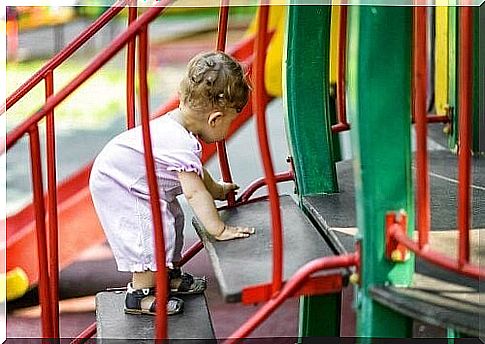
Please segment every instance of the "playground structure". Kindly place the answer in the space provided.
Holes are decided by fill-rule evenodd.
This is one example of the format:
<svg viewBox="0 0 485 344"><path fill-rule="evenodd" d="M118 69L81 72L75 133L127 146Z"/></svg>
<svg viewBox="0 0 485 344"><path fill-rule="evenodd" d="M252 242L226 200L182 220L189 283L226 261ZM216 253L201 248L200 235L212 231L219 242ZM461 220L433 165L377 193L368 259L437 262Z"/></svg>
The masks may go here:
<svg viewBox="0 0 485 344"><path fill-rule="evenodd" d="M210 239L195 218L194 224L202 240L186 252L185 262L205 246L211 256L226 302L265 303L264 307L231 337L235 339L246 337L288 297L301 296L300 336L338 336L340 317L340 292L351 280L357 293L356 309L358 320L356 335L362 337L410 337L410 318L427 321L466 335L479 336L478 318L483 312L477 303L464 310L443 298L434 303L420 296L419 280L414 279L414 254L427 261L476 281L485 275L473 253L478 244L474 238L485 225L484 215L477 210L484 201L483 159L469 157L472 150L478 155L483 151L483 101L474 90L484 83L477 71L484 47L475 34L483 27L478 8L447 8L448 55L446 73L446 106L436 106L436 114L428 114L426 83L428 72L426 32L427 8L296 6L284 9L288 24L268 28L269 6L260 6L254 30L255 35L237 45L231 54L250 65L253 82L253 103L248 105L232 132L255 113L265 176L248 187L236 201L233 197L221 211L224 218L258 227L258 242L242 241L227 247ZM141 122L145 132L149 133L148 91L146 81L147 25L163 11L169 2L161 2L138 17L136 7L129 7L128 28L75 79L54 95L52 83L54 69L94 33L123 9L126 3L118 2L7 100L7 109L44 78L46 85L46 102L41 109L7 135L6 150L27 132L31 137L34 195L33 204L7 220L7 246L7 255L7 271L22 266L30 283L39 285L43 322L42 337L59 337L56 281L58 267L67 265L75 256L63 257L63 249L69 240L80 242L76 225L92 228L91 237L84 236L86 247L103 240L86 188L89 165L69 181L57 186L55 174L54 108L122 48L128 44L127 71L127 128L135 126L134 83L135 37L138 37L138 68ZM282 53L284 31L286 39L284 92L289 143L291 147L289 172L274 175L269 148L264 114L270 88L278 89L276 77L265 78L265 69L279 58L266 58L269 44ZM447 151L426 152L427 123L448 122L450 148L458 152L458 157ZM151 187L157 252L164 248L149 135L145 134L148 179ZM458 200L457 222L459 247L457 258L441 253L439 236L448 238L454 232L454 215L447 206L431 207L433 200L442 201L444 197ZM48 193L44 200L37 123L45 116L47 120L47 139ZM120 295L104 292L98 296L98 337L111 338L119 329L103 325L103 308L121 301ZM351 129L354 161L339 161L337 133ZM162 312L156 316L155 338L173 337L174 331L182 338L189 334L176 332ZM229 4L222 1L216 49L224 50ZM287 196L277 194L276 183L295 179L299 205ZM247 252L255 252L255 262L235 277L230 260L247 260ZM217 144L222 176L228 182L231 178L224 142ZM416 122L416 188L412 181L411 122ZM157 277L159 300L165 301L165 276L162 270ZM158 117L178 104L174 98L152 114ZM268 197L252 198L253 191L264 185L268 188ZM78 337L87 339L97 331L94 324ZM215 146L205 146L204 161L217 151ZM437 306L456 316L436 316ZM48 206L48 237L46 233L44 201ZM210 318L204 330L202 338L210 337ZM436 88L442 99L443 82L436 82ZM419 231L418 241L412 241L414 227ZM16 237L29 234L22 245ZM437 234L429 229L448 229ZM335 40L331 54L331 31ZM434 192L434 185L447 192ZM413 189L417 199L415 212ZM315 41L301 37L318 37Z"/></svg>

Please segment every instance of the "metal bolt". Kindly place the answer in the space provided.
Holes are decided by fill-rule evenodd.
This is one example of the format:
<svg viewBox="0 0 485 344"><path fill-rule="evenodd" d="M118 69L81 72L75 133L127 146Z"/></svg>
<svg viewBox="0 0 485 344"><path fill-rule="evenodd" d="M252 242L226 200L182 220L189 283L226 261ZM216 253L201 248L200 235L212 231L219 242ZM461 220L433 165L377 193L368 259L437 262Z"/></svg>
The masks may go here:
<svg viewBox="0 0 485 344"><path fill-rule="evenodd" d="M449 123L447 123L443 128L443 133L447 135L449 135L451 132L451 127Z"/></svg>
<svg viewBox="0 0 485 344"><path fill-rule="evenodd" d="M359 283L360 279L360 277L358 273L352 273L349 278L349 281L350 283L355 285Z"/></svg>
<svg viewBox="0 0 485 344"><path fill-rule="evenodd" d="M402 262L404 261L404 257L401 251L397 249L396 249L392 251L391 256L391 260L394 262Z"/></svg>

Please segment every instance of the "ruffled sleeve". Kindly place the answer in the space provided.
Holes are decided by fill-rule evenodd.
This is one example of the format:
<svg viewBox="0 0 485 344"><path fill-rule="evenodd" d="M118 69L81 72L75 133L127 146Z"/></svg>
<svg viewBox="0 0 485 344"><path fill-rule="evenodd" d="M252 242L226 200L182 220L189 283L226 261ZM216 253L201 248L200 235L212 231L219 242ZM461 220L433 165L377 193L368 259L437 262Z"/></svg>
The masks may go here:
<svg viewBox="0 0 485 344"><path fill-rule="evenodd" d="M202 163L200 159L200 155L194 150L177 149L172 151L170 155L165 158L165 162L167 166L167 171L186 172L195 172L201 177L203 177L203 172Z"/></svg>

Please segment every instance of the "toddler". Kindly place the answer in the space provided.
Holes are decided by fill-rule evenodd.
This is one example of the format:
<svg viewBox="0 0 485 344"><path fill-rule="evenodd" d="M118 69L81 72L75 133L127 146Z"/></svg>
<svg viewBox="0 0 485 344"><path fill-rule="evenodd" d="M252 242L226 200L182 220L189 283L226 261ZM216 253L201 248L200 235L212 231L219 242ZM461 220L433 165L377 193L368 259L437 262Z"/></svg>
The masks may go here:
<svg viewBox="0 0 485 344"><path fill-rule="evenodd" d="M206 279L192 276L178 267L183 245L184 214L176 197L183 193L197 216L209 233L217 240L228 240L247 237L255 232L253 228L231 226L222 222L215 207L214 199L224 200L229 192L238 189L237 185L232 183L216 182L203 167L201 161L201 146L197 138L209 143L224 139L232 122L248 101L249 87L241 65L227 54L220 52L210 52L197 55L189 63L179 89L180 104L178 109L150 122L153 153L160 197L168 274L171 294L167 306L167 314L177 314L183 311L183 300L172 295L200 293L206 289ZM156 314L156 306L154 289L156 265L154 254L153 228L147 180L141 126L119 134L107 144L96 158L90 176L90 190L95 208L117 263L118 270L132 272L132 281L128 284L125 302L125 312L135 314Z"/></svg>

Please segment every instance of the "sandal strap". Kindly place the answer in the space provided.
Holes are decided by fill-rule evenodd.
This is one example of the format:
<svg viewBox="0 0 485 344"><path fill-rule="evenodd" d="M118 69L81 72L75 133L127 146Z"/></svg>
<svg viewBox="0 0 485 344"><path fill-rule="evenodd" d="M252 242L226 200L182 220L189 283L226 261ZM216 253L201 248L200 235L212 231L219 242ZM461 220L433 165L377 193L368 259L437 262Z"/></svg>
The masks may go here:
<svg viewBox="0 0 485 344"><path fill-rule="evenodd" d="M184 302L182 299L178 298L172 296L172 297L169 298L167 302L167 314L170 315L176 314L181 312L182 311L184 306Z"/></svg>
<svg viewBox="0 0 485 344"><path fill-rule="evenodd" d="M180 276L181 282L178 288L176 288L180 291L186 291L190 290L194 282L194 278L191 274L187 273L185 273Z"/></svg>
<svg viewBox="0 0 485 344"><path fill-rule="evenodd" d="M134 289L131 282L127 286L127 292L125 298L125 307L129 309L136 309L141 310L141 303L144 298L150 295L155 295L155 288L150 288Z"/></svg>

